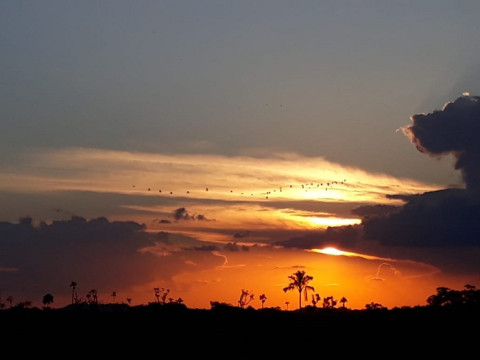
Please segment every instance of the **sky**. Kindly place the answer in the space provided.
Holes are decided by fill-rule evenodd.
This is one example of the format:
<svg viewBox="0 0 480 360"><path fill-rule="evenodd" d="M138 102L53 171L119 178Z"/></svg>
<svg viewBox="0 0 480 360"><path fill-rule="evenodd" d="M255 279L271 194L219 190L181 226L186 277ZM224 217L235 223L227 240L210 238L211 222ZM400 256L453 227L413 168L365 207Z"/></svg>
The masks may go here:
<svg viewBox="0 0 480 360"><path fill-rule="evenodd" d="M348 308L361 309L373 302L390 308L421 305L442 286L460 290L467 284L480 286L480 141L480 23L480 3L473 1L242 1L34 1L10 0L0 2L0 124L0 304L8 297L41 307L44 294L54 295L54 308L71 304L72 281L81 300L94 288L101 302L128 302L137 305L156 301L154 288L164 289L171 301L181 300L188 308L210 308L212 300L236 306L244 289L254 295L251 307L299 308L298 292L282 290L289 285L289 276L301 269L314 278L308 284L314 287L302 304L312 304L311 296L346 298Z"/></svg>

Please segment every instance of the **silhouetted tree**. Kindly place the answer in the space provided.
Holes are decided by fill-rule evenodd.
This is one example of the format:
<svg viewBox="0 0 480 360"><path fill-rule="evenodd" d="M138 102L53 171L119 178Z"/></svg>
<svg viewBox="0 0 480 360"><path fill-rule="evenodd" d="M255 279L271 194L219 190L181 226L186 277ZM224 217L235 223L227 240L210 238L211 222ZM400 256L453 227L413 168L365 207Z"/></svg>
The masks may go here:
<svg viewBox="0 0 480 360"><path fill-rule="evenodd" d="M319 302L321 298L319 294L315 293L317 294L312 294L312 304L315 308L318 302Z"/></svg>
<svg viewBox="0 0 480 360"><path fill-rule="evenodd" d="M325 297L323 303L323 308L335 308L337 301L332 297L334 296L327 296L329 297Z"/></svg>
<svg viewBox="0 0 480 360"><path fill-rule="evenodd" d="M160 294L160 288L156 287L155 289L154 287L154 295L158 304L161 301L159 300Z"/></svg>
<svg viewBox="0 0 480 360"><path fill-rule="evenodd" d="M285 302L286 306L286 310L288 311L289 305L290 302L288 301Z"/></svg>
<svg viewBox="0 0 480 360"><path fill-rule="evenodd" d="M28 308L32 305L32 301L27 300L27 301L20 302L15 305L15 308L24 309L24 308Z"/></svg>
<svg viewBox="0 0 480 360"><path fill-rule="evenodd" d="M480 304L480 291L476 290L475 286L469 284L465 284L465 289L460 291L447 288L448 287L437 287L437 293L428 297L427 300L427 304L430 306L449 306L476 305Z"/></svg>
<svg viewBox="0 0 480 360"><path fill-rule="evenodd" d="M164 291L162 295L162 303L165 304L166 302L167 295L169 294L170 290L171 289L164 289L166 290L161 289Z"/></svg>
<svg viewBox="0 0 480 360"><path fill-rule="evenodd" d="M264 304L267 298L265 294L261 294L259 298L262 304L262 309L264 308Z"/></svg>
<svg viewBox="0 0 480 360"><path fill-rule="evenodd" d="M161 303L165 304L167 299L167 297L168 293L169 295L170 289L158 288L157 286L155 289L154 287L154 292L157 304L158 303L162 302Z"/></svg>
<svg viewBox="0 0 480 360"><path fill-rule="evenodd" d="M381 304L373 302L366 304L365 307L367 310L373 310L382 309L384 308Z"/></svg>
<svg viewBox="0 0 480 360"><path fill-rule="evenodd" d="M292 290L297 289L299 293L299 310L302 306L302 299L301 297L303 291L305 299L306 301L308 297L307 293L309 290L314 291L314 287L307 285L309 281L313 280L313 277L309 275L306 275L305 271L299 270L288 277L291 281L289 285L282 290L285 292Z"/></svg>
<svg viewBox="0 0 480 360"><path fill-rule="evenodd" d="M92 304L97 305L98 303L98 293L96 289L92 289L86 294L87 302L88 304Z"/></svg>
<svg viewBox="0 0 480 360"><path fill-rule="evenodd" d="M246 290L242 289L241 292L240 299L239 297L238 303L239 307L243 308L254 299L254 294L252 293L250 294L248 290Z"/></svg>
<svg viewBox="0 0 480 360"><path fill-rule="evenodd" d="M115 291L113 291L111 295L113 300L113 303L117 302L115 300L117 295Z"/></svg>
<svg viewBox="0 0 480 360"><path fill-rule="evenodd" d="M11 295L7 297L6 300L9 304L11 309L13 301L13 295L12 297Z"/></svg>
<svg viewBox="0 0 480 360"><path fill-rule="evenodd" d="M342 302L342 308L345 308L345 303L348 301L346 297L342 297L339 301L340 301L341 304Z"/></svg>
<svg viewBox="0 0 480 360"><path fill-rule="evenodd" d="M462 295L464 303L468 305L479 305L480 303L480 291L476 289L477 288L473 285L467 284L464 287L466 288L462 291Z"/></svg>
<svg viewBox="0 0 480 360"><path fill-rule="evenodd" d="M70 284L70 287L72 287L72 297L71 302L72 304L76 303L77 298L76 289L77 283L74 281L73 280Z"/></svg>
<svg viewBox="0 0 480 360"><path fill-rule="evenodd" d="M456 291L451 289L447 287L437 287L437 293L428 297L427 300L427 304L431 306L440 306L453 305L457 304L462 303L461 294Z"/></svg>
<svg viewBox="0 0 480 360"><path fill-rule="evenodd" d="M43 296L42 302L46 308L49 308L49 305L54 302L54 298L52 294L48 293Z"/></svg>

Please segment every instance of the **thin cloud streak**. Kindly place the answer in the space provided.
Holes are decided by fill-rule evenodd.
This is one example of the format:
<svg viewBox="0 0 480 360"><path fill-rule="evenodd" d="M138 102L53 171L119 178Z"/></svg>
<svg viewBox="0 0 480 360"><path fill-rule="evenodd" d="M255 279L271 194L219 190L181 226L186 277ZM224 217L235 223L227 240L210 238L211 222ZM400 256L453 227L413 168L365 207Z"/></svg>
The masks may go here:
<svg viewBox="0 0 480 360"><path fill-rule="evenodd" d="M440 184L428 184L409 179L403 179L379 173L369 173L357 168L343 166L326 160L320 157L304 157L292 154L276 154L268 158L240 157L232 157L212 155L171 155L79 148L67 148L58 150L40 150L30 153L26 153L14 160L17 162L0 175L0 189L11 191L59 191L74 190L149 195L178 196L205 199L252 200L280 199L287 200L312 199L326 201L359 201L392 202L385 199L385 194L398 193L410 194L440 189Z"/></svg>

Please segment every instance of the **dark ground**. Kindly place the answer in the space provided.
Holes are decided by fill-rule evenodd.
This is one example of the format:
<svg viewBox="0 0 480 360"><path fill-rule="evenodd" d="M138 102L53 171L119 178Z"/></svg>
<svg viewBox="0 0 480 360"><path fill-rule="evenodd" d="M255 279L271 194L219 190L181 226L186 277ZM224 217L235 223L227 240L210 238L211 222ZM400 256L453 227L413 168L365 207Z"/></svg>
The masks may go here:
<svg viewBox="0 0 480 360"><path fill-rule="evenodd" d="M285 311L267 308L262 310L220 307L207 310L189 309L179 304L154 304L133 307L117 304L46 309L9 309L0 311L0 354L15 354L7 358L45 357L56 358L105 358L112 359L119 356L137 359L149 358L190 358L194 357L230 359L237 358L248 359L282 357L309 357L321 358L329 354L340 359L354 356L394 359L405 357L414 358L449 358L458 359L466 356L478 358L480 337L480 309L476 307L427 307L363 310L307 308L297 311Z"/></svg>

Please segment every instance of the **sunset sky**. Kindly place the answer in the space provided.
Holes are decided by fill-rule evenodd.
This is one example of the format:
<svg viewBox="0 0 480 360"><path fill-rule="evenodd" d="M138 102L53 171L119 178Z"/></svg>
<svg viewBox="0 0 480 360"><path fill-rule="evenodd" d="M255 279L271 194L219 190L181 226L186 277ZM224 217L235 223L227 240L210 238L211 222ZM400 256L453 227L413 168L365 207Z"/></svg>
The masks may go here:
<svg viewBox="0 0 480 360"><path fill-rule="evenodd" d="M71 282L75 280L79 297L96 288L101 303L128 301L135 306L155 301L154 288L169 289L169 299L179 299L190 308L210 308L211 300L236 305L243 289L255 294L250 306L261 308L260 294L266 294L265 307L298 308L298 292L284 292L290 275L301 269L314 278L309 284L315 288L303 305L311 304L311 295L346 297L348 308L360 309L372 301L388 307L423 305L439 286L462 289L465 284L480 286L480 22L480 3L475 1L224 1L49 1L6 0L0 3L0 255L0 303L10 296L17 302L28 301L41 308L43 295L52 293L55 308L71 303Z"/></svg>

